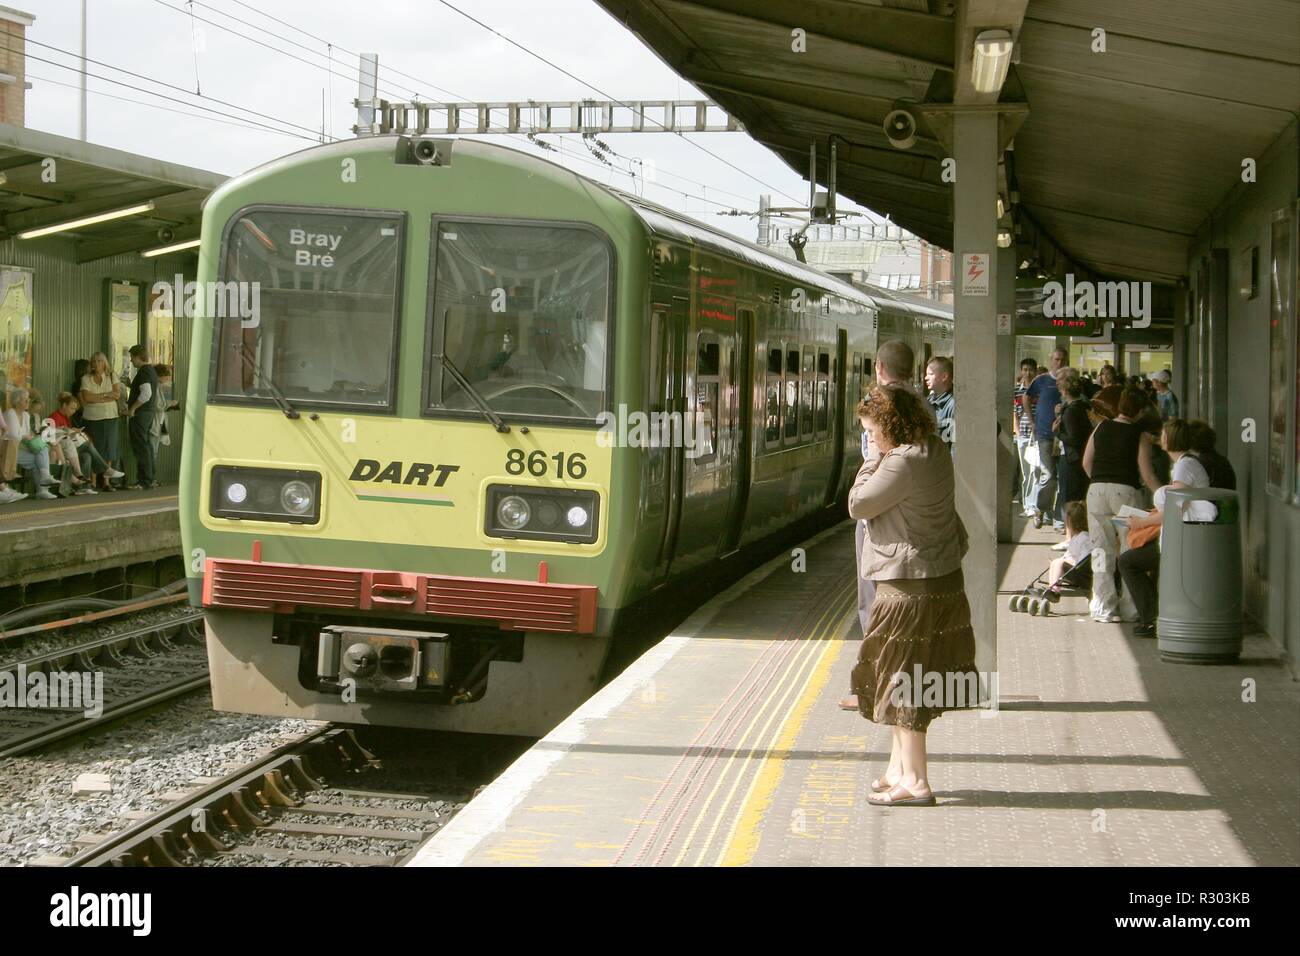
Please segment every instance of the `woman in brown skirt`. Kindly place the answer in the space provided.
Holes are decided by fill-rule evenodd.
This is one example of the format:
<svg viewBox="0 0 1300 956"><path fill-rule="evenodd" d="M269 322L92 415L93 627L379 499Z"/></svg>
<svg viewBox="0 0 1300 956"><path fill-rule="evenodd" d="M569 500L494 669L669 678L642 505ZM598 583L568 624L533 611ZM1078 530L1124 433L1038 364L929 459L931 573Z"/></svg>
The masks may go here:
<svg viewBox="0 0 1300 956"><path fill-rule="evenodd" d="M880 453L879 460L864 464L849 495L849 516L867 521L860 573L876 582L876 593L868 631L852 674L852 687L862 716L894 728L888 770L871 784L870 803L881 806L930 806L935 802L927 777L926 734L930 720L947 710L979 706L974 641L960 563L967 548L967 536L954 507L953 458L936 434L934 419L920 398L904 387L875 387L856 410L870 439Z"/></svg>

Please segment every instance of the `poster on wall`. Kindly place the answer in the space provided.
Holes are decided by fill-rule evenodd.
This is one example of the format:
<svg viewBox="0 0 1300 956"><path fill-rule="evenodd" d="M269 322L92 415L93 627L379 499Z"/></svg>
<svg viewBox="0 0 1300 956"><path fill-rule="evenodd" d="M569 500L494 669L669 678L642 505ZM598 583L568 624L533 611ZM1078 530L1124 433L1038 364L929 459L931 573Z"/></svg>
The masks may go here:
<svg viewBox="0 0 1300 956"><path fill-rule="evenodd" d="M174 327L174 314L171 308L164 307L168 300L160 293L150 291L146 342L151 362L155 364L164 364L174 368L175 362Z"/></svg>
<svg viewBox="0 0 1300 956"><path fill-rule="evenodd" d="M0 388L8 389L31 386L32 379L33 347L33 270L21 267L4 265L0 267L0 374L3 378Z"/></svg>
<svg viewBox="0 0 1300 956"><path fill-rule="evenodd" d="M142 308L143 287L140 283L109 279L107 284L109 339L108 359L113 372L124 385L128 385L133 373L129 357L129 348L143 341Z"/></svg>
<svg viewBox="0 0 1300 956"><path fill-rule="evenodd" d="M1290 499L1293 492L1291 472L1294 466L1294 437L1295 373L1292 366L1295 339L1293 325L1295 316L1294 281L1295 224L1291 209L1284 209L1274 215L1271 225L1269 284L1269 415L1266 484L1269 495Z"/></svg>

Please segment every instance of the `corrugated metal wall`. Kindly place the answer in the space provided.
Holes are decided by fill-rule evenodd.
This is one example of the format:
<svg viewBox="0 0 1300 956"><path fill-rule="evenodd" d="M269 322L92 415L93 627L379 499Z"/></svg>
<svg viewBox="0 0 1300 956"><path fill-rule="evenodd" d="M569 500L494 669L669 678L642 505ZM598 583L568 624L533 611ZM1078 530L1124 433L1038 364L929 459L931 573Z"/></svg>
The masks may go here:
<svg viewBox="0 0 1300 956"><path fill-rule="evenodd" d="M80 265L76 264L74 241L58 236L24 241L13 239L0 242L0 264L33 269L33 382L47 400L47 414L53 410L54 397L71 383L75 360L109 348L104 286L105 278L137 280L147 287L160 280L173 281L178 271L193 279L194 256L162 257L147 260L134 252ZM183 415L173 411L166 420L173 439L170 447L159 448L159 481L174 485L178 476ZM175 358L173 398L183 402L188 371L191 319L175 319ZM124 428L118 444L126 459L128 477L135 478Z"/></svg>

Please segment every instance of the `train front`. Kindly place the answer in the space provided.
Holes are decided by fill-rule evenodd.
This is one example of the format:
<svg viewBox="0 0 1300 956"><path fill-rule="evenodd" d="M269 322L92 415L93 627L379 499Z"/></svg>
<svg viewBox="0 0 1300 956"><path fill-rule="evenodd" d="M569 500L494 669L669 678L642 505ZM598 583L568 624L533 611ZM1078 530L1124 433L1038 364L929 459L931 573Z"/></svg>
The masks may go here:
<svg viewBox="0 0 1300 956"><path fill-rule="evenodd" d="M623 573L613 545L630 516L613 507L615 450L597 441L597 417L612 401L614 305L636 281L635 269L615 269L619 244L634 240L633 223L613 197L568 173L511 150L479 143L382 137L314 148L253 171L218 189L205 209L199 275L203 317L195 320L181 492L182 530L190 562L190 599L205 608L214 705L221 710L368 724L543 735L593 691L604 660Z"/></svg>

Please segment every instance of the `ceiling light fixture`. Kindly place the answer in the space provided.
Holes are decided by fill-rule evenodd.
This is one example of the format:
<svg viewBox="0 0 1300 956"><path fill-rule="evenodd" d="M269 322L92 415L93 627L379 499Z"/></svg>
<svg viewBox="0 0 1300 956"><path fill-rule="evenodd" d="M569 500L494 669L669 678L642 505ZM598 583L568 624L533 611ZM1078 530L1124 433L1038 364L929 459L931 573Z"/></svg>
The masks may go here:
<svg viewBox="0 0 1300 956"><path fill-rule="evenodd" d="M199 238L175 243L146 250L141 251L140 255L144 257L154 257L197 247L201 241Z"/></svg>
<svg viewBox="0 0 1300 956"><path fill-rule="evenodd" d="M153 200L120 209L67 221L49 226L29 230L18 233L18 239L30 239L71 230L149 212L156 208Z"/></svg>
<svg viewBox="0 0 1300 956"><path fill-rule="evenodd" d="M971 81L976 91L983 93L1000 92L1009 68L1013 46L1013 41L1010 31L1003 29L982 30L975 38L972 66Z"/></svg>

